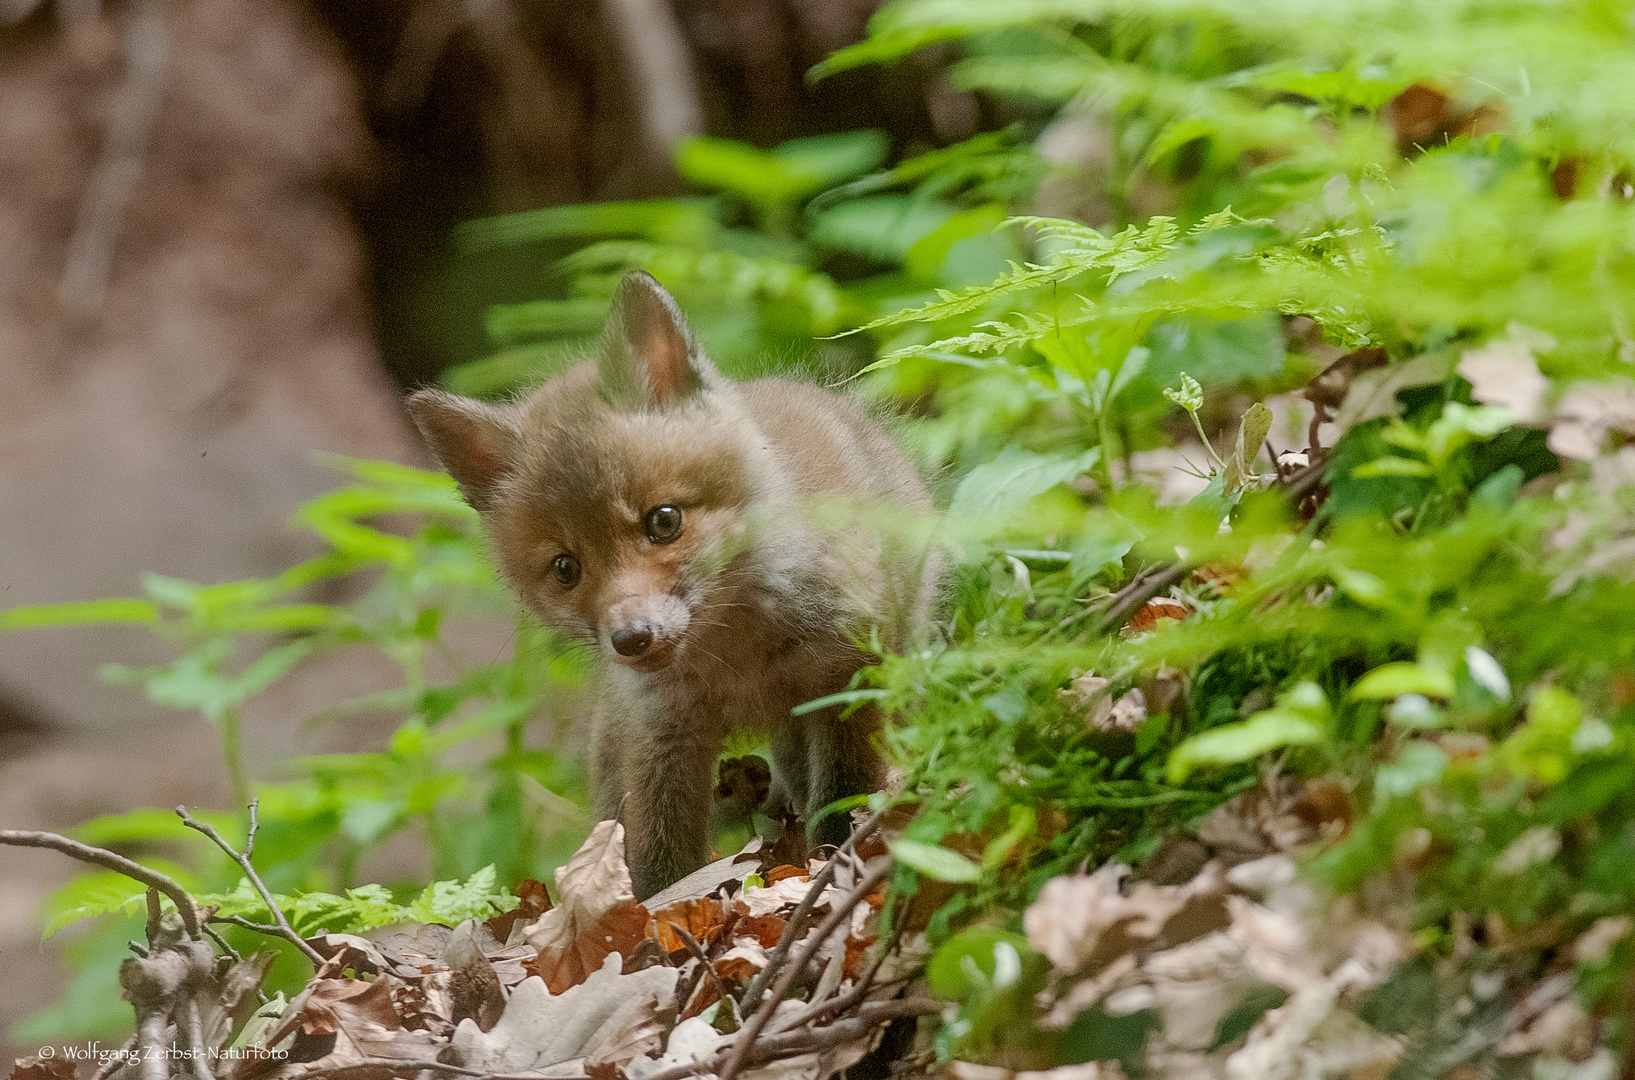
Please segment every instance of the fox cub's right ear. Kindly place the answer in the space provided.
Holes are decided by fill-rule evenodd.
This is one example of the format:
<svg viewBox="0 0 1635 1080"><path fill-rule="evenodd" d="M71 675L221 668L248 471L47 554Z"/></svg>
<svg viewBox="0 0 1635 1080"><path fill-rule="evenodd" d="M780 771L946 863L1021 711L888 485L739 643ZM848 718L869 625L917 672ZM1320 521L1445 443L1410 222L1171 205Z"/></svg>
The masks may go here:
<svg viewBox="0 0 1635 1080"><path fill-rule="evenodd" d="M492 507L494 491L499 482L511 471L519 432L512 416L506 409L436 389L421 389L406 399L407 410L439 461L455 479L467 501L475 510L486 511Z"/></svg>
<svg viewBox="0 0 1635 1080"><path fill-rule="evenodd" d="M651 275L637 270L624 276L616 290L604 334L599 363L602 396L613 408L629 411L664 409L684 402L702 390L715 373L673 297Z"/></svg>

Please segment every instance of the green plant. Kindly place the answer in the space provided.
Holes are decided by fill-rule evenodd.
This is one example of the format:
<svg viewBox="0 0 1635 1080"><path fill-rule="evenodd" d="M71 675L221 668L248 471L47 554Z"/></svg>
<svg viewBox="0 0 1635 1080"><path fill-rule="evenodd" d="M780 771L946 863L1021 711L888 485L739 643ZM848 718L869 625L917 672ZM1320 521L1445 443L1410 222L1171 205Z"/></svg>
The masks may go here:
<svg viewBox="0 0 1635 1080"><path fill-rule="evenodd" d="M818 72L898 60L933 42L956 50L952 83L1008 100L1015 126L892 164L878 135L856 132L767 151L708 139L684 147L679 168L711 197L548 209L470 225L469 244L585 243L557 266L562 297L495 310L488 325L501 354L447 374L454 389L500 395L587 347L619 273L640 265L678 295L721 364L739 377L806 363L902 408L904 434L939 480L953 567L936 635L904 655L884 655L832 704L873 702L895 718L886 736L916 814L893 844L898 898L924 900L933 987L959 1005L938 1050L1033 1067L1116 1057L1134 1069L1157 1021L1090 1008L1044 1035L1034 1005L1052 974L1023 938L1020 914L1051 878L1114 860L1138 866L1237 797L1287 779L1325 781L1344 807L1302 865L1310 883L1374 902L1382 890L1421 954L1399 977L1428 1006L1414 1015L1372 998L1358 1012L1418 1048L1456 1008L1473 972L1520 986L1569 970L1601 1040L1627 1054L1635 955L1627 934L1596 950L1577 945L1635 911L1635 469L1635 345L1635 124L1630 3L1460 0L1434 4L898 0ZM494 598L464 514L441 481L393 472L322 522L343 572L383 567L382 600L345 609L281 603L329 562L240 594L156 582L151 600L0 615L0 626L72 618L170 619L189 649L183 664L132 676L155 694L205 709L230 737L238 696L346 632L404 657L406 723L388 754L322 763L280 792L287 837L269 872L302 879L330 839L354 852L387 829L422 820L435 837L454 778L439 765L452 709L483 706L452 733L504 730L484 820L520 852L534 850L517 810L527 775L564 789L563 763L521 750L522 719L572 676L572 653L535 636L550 665L512 662L434 691L414 666L438 624L419 587ZM412 540L352 530L359 516L391 509L428 511L434 523ZM1180 447L1200 483L1180 497L1143 477L1145 464ZM1213 1051L1241 1039L1282 997L1259 993L1222 1020ZM1106 151L1053 167L1031 148L1065 132ZM249 629L286 634L246 666L229 665L230 645ZM528 860L495 847L501 883ZM1034 213L1047 194L1085 219Z"/></svg>
<svg viewBox="0 0 1635 1080"><path fill-rule="evenodd" d="M236 803L259 799L258 864L301 930L361 930L448 906L449 881L423 891L413 883L395 890L357 880L359 860L398 832L417 833L429 850L434 878L463 878L467 906L505 897L504 885L543 875L571 852L590 824L581 810L584 775L578 757L561 749L585 663L576 648L521 616L489 565L475 518L446 476L391 464L335 458L331 463L352 482L301 507L295 519L323 540L323 553L274 577L209 585L149 576L143 598L17 608L0 614L0 630L104 622L146 624L177 648L177 660L155 668L109 667L107 678L139 687L156 703L199 712L216 726ZM355 715L394 714L401 720L384 747L374 752L316 755L283 764L280 775L252 779L242 762L240 720L244 703L320 653L360 648L383 652L401 670L401 686L333 704L311 720L330 725ZM186 861L159 863L228 914L266 913L233 864L164 811L138 810L89 822L75 834L90 843L182 848ZM23 1030L105 1035L98 1022L121 1015L84 1004L110 992L129 928L115 924L75 948L84 966L78 997ZM143 887L110 872L81 874L47 904L47 933L101 912L139 913ZM472 666L445 645L449 627L474 618L515 623L510 655ZM291 955L275 973L291 991L301 986L301 964ZM348 603L311 601L318 586L353 598ZM258 936L228 930L245 949L268 947ZM214 819L228 833L243 830L241 813ZM379 527L381 517L414 525L400 532ZM404 890L421 898L404 907L393 899Z"/></svg>

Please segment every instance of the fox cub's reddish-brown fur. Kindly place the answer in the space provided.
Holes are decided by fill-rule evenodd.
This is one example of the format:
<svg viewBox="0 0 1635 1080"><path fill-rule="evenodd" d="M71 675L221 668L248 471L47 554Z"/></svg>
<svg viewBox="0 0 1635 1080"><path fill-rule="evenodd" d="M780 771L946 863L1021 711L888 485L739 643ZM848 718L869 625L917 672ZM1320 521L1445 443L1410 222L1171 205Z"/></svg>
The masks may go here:
<svg viewBox="0 0 1635 1080"><path fill-rule="evenodd" d="M633 273L618 288L598 360L563 371L514 406L489 405L432 389L411 396L409 412L489 529L502 571L521 597L548 625L593 643L604 660L593 764L598 814L625 822L636 892L648 897L706 861L713 766L729 730L757 727L769 733L781 790L805 817L836 799L879 787L878 718L868 708L843 719L834 708L794 717L793 707L843 689L865 659L854 643L874 625L894 647L924 612L930 591L926 558L872 529L868 503L929 511L930 501L917 474L882 428L855 402L807 384L774 379L732 384L710 365L670 295L645 273ZM844 815L836 815L818 839L844 835Z"/></svg>

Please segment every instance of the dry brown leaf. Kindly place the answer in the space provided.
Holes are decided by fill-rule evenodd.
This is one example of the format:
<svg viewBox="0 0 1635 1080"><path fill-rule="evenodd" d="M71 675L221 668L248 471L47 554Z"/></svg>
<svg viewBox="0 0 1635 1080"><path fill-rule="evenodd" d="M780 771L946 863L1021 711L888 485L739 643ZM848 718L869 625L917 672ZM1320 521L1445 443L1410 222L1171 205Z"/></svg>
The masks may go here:
<svg viewBox="0 0 1635 1080"><path fill-rule="evenodd" d="M485 1033L470 1018L461 1022L450 1039L449 1050L457 1065L494 1073L546 1075L572 1075L582 1071L578 1059L602 1055L604 1048L615 1057L630 1045L634 1033L646 1030L674 1008L675 983L679 972L675 968L653 967L622 975L617 958L610 954L606 962L581 983L555 996L535 977L518 985L493 1029Z"/></svg>
<svg viewBox="0 0 1635 1080"><path fill-rule="evenodd" d="M1307 935L1293 920L1234 898L1232 935L1243 944L1246 961L1264 978L1293 992L1284 1004L1267 1012L1250 1032L1245 1045L1226 1060L1228 1080L1292 1080L1296 1077L1335 1074L1394 1060L1402 1052L1403 1042L1379 1033L1339 1006L1343 996L1354 996L1383 982L1405 953L1399 937L1382 926L1366 925L1356 935L1351 953L1326 976L1315 971L1312 952L1300 949Z"/></svg>
<svg viewBox="0 0 1635 1080"><path fill-rule="evenodd" d="M334 1035L334 1043L328 1053L309 1064L309 1068L343 1067L371 1059L425 1060L434 1058L443 1043L424 1031L406 1030L392 998L402 987L401 981L390 975L381 975L371 982L351 979L319 979L289 1003L276 1027L261 1045L276 1046L292 1033L299 1031L303 1037Z"/></svg>
<svg viewBox="0 0 1635 1080"><path fill-rule="evenodd" d="M378 973L392 970L393 964L376 942L358 935L335 933L325 933L313 937L307 941L324 959L333 962L332 971L354 970L359 973Z"/></svg>
<svg viewBox="0 0 1635 1080"><path fill-rule="evenodd" d="M1136 883L1125 896L1119 885L1130 869L1122 864L1108 863L1090 875L1064 875L1048 882L1024 915L1024 928L1031 945L1045 955L1059 972L1072 973L1106 964L1125 953L1157 942L1162 934L1171 943L1189 939L1227 924L1221 898L1224 882L1218 873L1201 873L1185 886L1160 886L1144 881Z"/></svg>
<svg viewBox="0 0 1635 1080"><path fill-rule="evenodd" d="M761 875L768 884L795 877L806 879L810 876L807 868L787 864L773 867Z"/></svg>
<svg viewBox="0 0 1635 1080"><path fill-rule="evenodd" d="M768 952L756 942L744 945L734 945L713 962L713 966L718 976L725 981L743 984L765 967L768 960Z"/></svg>
<svg viewBox="0 0 1635 1080"><path fill-rule="evenodd" d="M733 939L735 943L745 940L753 940L765 948L774 948L780 939L787 924L786 920L778 916L741 917L733 928Z"/></svg>
<svg viewBox="0 0 1635 1080"><path fill-rule="evenodd" d="M474 1019L482 1031L490 1030L503 1012L506 1000L499 978L493 966L480 949L474 933L477 923L468 920L454 930L442 957L449 969L449 1022L454 1025L467 1018Z"/></svg>
<svg viewBox="0 0 1635 1080"><path fill-rule="evenodd" d="M515 891L520 900L517 907L487 920L487 925L500 942L509 943L513 929L519 924L530 924L553 907L546 885L530 877L520 882Z"/></svg>
<svg viewBox="0 0 1635 1080"><path fill-rule="evenodd" d="M1131 616L1125 628L1129 633L1143 633L1157 629L1162 620L1183 620L1191 614L1191 609L1180 601L1169 597L1154 597L1148 601Z"/></svg>
<svg viewBox="0 0 1635 1080"><path fill-rule="evenodd" d="M722 901L712 896L693 900L684 900L653 911L649 936L655 938L666 952L675 952L687 947L675 928L679 927L701 943L722 927L725 916Z"/></svg>
<svg viewBox="0 0 1635 1080"><path fill-rule="evenodd" d="M1125 1080L1125 1075L1116 1061L1096 1062L1060 1066L1046 1070L1015 1071L1000 1067L955 1060L949 1063L949 1075L956 1080Z"/></svg>
<svg viewBox="0 0 1635 1080"><path fill-rule="evenodd" d="M738 854L712 862L644 901L650 911L656 912L679 902L698 899L715 894L727 882L740 882L757 871L763 842L759 836L754 836Z"/></svg>
<svg viewBox="0 0 1635 1080"><path fill-rule="evenodd" d="M1522 341L1512 340L1495 341L1464 352L1457 368L1458 373L1472 384L1472 396L1478 403L1506 408L1520 423L1534 423L1543 419L1545 414L1544 398L1549 388L1549 381L1540 372L1532 352Z"/></svg>
<svg viewBox="0 0 1635 1080"><path fill-rule="evenodd" d="M1599 455L1610 433L1617 432L1625 436L1635 436L1635 384L1626 379L1614 382L1576 384L1558 401L1547 441L1549 448L1558 455L1579 460L1591 460Z"/></svg>
<svg viewBox="0 0 1635 1080"><path fill-rule="evenodd" d="M16 1059L9 1080L75 1080L75 1066L71 1061L47 1058L43 1059L36 1055Z"/></svg>
<svg viewBox="0 0 1635 1080"><path fill-rule="evenodd" d="M632 1060L625 1069L629 1080L643 1080L682 1065L696 1065L698 1073L707 1080L710 1075L706 1067L723 1043L734 1036L720 1034L702 1017L692 1017L679 1023L671 1034L664 1054L656 1059L640 1058ZM744 1070L737 1075L745 1080L825 1080L856 1063L872 1048L884 1028L879 1028L870 1036L823 1052L802 1054ZM780 1024L806 1007L802 1002L786 1001L781 1003L768 1028L776 1031Z"/></svg>
<svg viewBox="0 0 1635 1080"><path fill-rule="evenodd" d="M762 887L750 886L743 889L735 899L735 905L741 913L750 917L762 917L782 914L801 902L811 887L809 880L803 876L790 876ZM826 906L828 893L833 890L826 887L814 907Z"/></svg>
<svg viewBox="0 0 1635 1080"><path fill-rule="evenodd" d="M1271 854L1291 852L1313 842L1338 839L1349 830L1352 819L1351 799L1344 785L1334 778L1318 778L1298 785L1292 778L1281 777L1240 794L1207 814L1199 825L1197 838L1212 848L1231 865Z"/></svg>
<svg viewBox="0 0 1635 1080"><path fill-rule="evenodd" d="M1632 919L1626 915L1604 917L1598 920L1573 943L1572 950L1573 959L1580 964L1601 964L1606 962L1613 947L1629 933L1632 927Z"/></svg>
<svg viewBox="0 0 1635 1080"><path fill-rule="evenodd" d="M1146 700L1140 688L1130 690L1115 701L1108 692L1109 680L1089 672L1075 674L1069 686L1058 690L1056 695L1082 716L1090 729L1113 733L1130 733L1140 726L1147 716Z"/></svg>
<svg viewBox="0 0 1635 1080"><path fill-rule="evenodd" d="M552 993L558 994L586 980L612 952L628 956L647 935L650 921L649 911L635 900L631 877L624 859L624 829L617 821L601 821L567 865L555 871L560 903L526 928L527 943L540 951L530 970L542 977Z"/></svg>
<svg viewBox="0 0 1635 1080"><path fill-rule="evenodd" d="M347 1024L367 1021L389 1027L396 1027L402 1021L391 1000L392 978L383 976L372 981L349 979L320 979L311 984L301 1011L300 1028L307 1034L333 1034Z"/></svg>

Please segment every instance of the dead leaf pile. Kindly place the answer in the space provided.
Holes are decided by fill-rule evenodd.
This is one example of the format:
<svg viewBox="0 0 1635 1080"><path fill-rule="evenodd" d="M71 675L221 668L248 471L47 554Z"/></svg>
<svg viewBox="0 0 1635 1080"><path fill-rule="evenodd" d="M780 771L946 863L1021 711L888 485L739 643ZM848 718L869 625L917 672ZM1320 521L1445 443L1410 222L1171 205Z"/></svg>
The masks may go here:
<svg viewBox="0 0 1635 1080"><path fill-rule="evenodd" d="M1262 1080L1339 1074L1368 1067L1388 1067L1403 1050L1402 1042L1373 1030L1350 1010L1363 992L1383 982L1407 951L1399 934L1376 922L1319 911L1306 890L1294 884L1296 866L1281 852L1229 868L1225 859L1212 859L1185 885L1127 882L1131 869L1112 862L1091 873L1049 881L1023 919L1028 941L1051 961L1053 978L1042 1002L1044 1028L1065 1028L1089 1008L1117 1017L1149 1012L1156 1017L1145 1058L1158 1075L1205 1076ZM1232 1030L1232 1021L1259 1001L1263 1011L1244 1032Z"/></svg>
<svg viewBox="0 0 1635 1080"><path fill-rule="evenodd" d="M519 911L458 927L420 926L365 935L325 934L310 941L326 962L299 997L269 1004L249 1020L237 1041L245 1055L216 1065L213 1076L238 1080L292 1080L306 1074L361 1070L358 1074L412 1076L438 1064L474 1073L519 1077L651 1080L667 1074L709 1073L734 1050L740 1027L776 984L782 997L743 1059L739 1076L757 1080L822 1080L863 1057L892 1017L927 1011L922 1003L895 1001L923 957L923 944L907 943L889 964L874 944L883 888L850 853L804 866L761 867L756 847L707 867L642 904L634 898L621 825L605 820L556 876L558 903L536 882L523 883ZM797 907L805 907L794 933L789 932ZM135 1080L134 1068L112 1074Z"/></svg>

